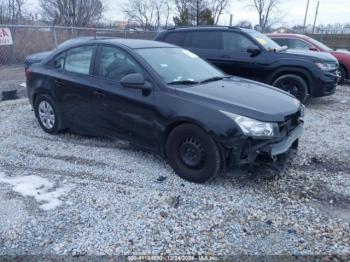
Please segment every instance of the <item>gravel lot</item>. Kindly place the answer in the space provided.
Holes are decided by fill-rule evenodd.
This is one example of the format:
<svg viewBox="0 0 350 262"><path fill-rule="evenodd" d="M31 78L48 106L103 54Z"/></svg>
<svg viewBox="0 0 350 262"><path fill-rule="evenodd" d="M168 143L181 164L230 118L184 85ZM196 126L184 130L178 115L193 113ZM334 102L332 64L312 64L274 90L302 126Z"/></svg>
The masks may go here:
<svg viewBox="0 0 350 262"><path fill-rule="evenodd" d="M307 104L306 131L295 159L281 176L269 180L229 174L219 177L204 185L191 184L178 178L164 161L158 157L135 149L125 141L84 137L67 133L56 136L47 135L41 130L26 99L0 102L0 255L47 254L72 255L161 254L192 254L239 255L248 254L283 255L287 254L314 255L350 255L350 86L342 86L334 96L312 100ZM37 183L32 192L26 192L28 180Z"/></svg>
<svg viewBox="0 0 350 262"><path fill-rule="evenodd" d="M24 97L26 95L26 91L24 87L19 85L26 81L25 80L24 66L23 65L1 66L0 64L0 101L7 99L10 96L20 97ZM15 91L15 93L10 94L12 93L11 92Z"/></svg>

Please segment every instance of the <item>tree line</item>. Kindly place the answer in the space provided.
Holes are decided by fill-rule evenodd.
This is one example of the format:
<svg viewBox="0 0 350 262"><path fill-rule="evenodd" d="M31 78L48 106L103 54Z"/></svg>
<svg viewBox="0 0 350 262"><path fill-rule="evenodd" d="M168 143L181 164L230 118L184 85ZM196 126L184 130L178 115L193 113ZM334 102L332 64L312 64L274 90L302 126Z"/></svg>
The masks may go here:
<svg viewBox="0 0 350 262"><path fill-rule="evenodd" d="M220 23L221 16L225 13L230 13L236 1L243 2L249 7L255 10L258 17L259 24L255 28L263 32L268 31L271 26L281 21L281 4L282 0L114 0L116 5L119 4L120 8L129 24L131 24L143 30L157 30L164 27L179 26L216 25ZM113 2L105 0L37 0L41 9L40 16L36 15L30 15L30 20L35 21L39 19L46 24L68 26L81 26L79 27L101 25L105 12ZM28 15L24 11L24 6L31 4L33 0L0 0L0 24L19 24L23 22ZM253 27L248 18L235 25L242 27L254 28ZM112 20L122 20L116 17Z"/></svg>

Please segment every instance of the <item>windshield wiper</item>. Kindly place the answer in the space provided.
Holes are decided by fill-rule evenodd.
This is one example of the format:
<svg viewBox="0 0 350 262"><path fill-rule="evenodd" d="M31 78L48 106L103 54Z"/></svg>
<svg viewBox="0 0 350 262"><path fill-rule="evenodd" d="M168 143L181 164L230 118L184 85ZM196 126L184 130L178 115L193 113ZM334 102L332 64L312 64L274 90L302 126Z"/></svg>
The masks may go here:
<svg viewBox="0 0 350 262"><path fill-rule="evenodd" d="M200 82L201 84L206 83L218 81L228 78L230 78L230 76L218 76L216 77L212 77L207 79Z"/></svg>
<svg viewBox="0 0 350 262"><path fill-rule="evenodd" d="M175 81L167 83L169 85L191 85L198 84L199 82L191 80L178 80L180 81Z"/></svg>

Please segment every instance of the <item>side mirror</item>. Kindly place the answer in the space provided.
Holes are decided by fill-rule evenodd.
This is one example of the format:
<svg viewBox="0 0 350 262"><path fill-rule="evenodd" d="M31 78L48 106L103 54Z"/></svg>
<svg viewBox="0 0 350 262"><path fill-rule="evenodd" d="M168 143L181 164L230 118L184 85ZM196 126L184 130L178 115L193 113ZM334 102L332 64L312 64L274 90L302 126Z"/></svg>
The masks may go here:
<svg viewBox="0 0 350 262"><path fill-rule="evenodd" d="M137 88L142 89L146 82L144 77L142 74L138 73L133 73L125 76L120 80L120 82L123 87L130 88Z"/></svg>
<svg viewBox="0 0 350 262"><path fill-rule="evenodd" d="M247 50L248 53L251 54L252 57L259 55L261 52L260 48L256 46L251 46L253 47L248 47Z"/></svg>
<svg viewBox="0 0 350 262"><path fill-rule="evenodd" d="M143 96L148 96L151 92L151 87L152 87L150 83L146 81L143 75L139 73L134 73L124 76L120 81L121 85L126 88L128 88L141 89L142 91Z"/></svg>

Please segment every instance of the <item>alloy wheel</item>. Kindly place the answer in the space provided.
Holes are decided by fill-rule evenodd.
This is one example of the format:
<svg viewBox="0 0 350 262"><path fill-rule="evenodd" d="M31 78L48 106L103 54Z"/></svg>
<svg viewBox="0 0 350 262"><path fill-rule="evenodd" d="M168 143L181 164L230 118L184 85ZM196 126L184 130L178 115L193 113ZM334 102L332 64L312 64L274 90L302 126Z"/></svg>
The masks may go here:
<svg viewBox="0 0 350 262"><path fill-rule="evenodd" d="M39 117L41 122L44 127L48 129L52 129L54 127L55 123L55 114L53 108L50 103L44 100L40 102L38 109Z"/></svg>

